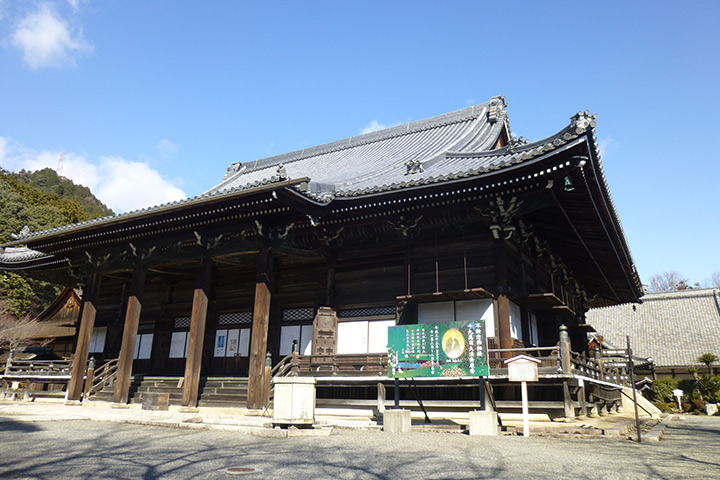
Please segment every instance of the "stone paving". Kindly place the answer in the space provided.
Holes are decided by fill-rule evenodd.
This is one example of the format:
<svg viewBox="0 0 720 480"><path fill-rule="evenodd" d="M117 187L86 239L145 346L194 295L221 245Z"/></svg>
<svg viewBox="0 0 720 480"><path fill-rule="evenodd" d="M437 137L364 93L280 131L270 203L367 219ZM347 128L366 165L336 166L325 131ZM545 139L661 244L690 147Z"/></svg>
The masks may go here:
<svg viewBox="0 0 720 480"><path fill-rule="evenodd" d="M330 415L316 414L316 423L314 429L285 429L273 428L271 413L243 409L230 409L203 407L195 409L183 409L172 406L166 411L141 409L139 405L119 406L105 402L90 402L86 404L68 404L58 401L0 401L0 423L5 419L14 419L26 422L56 420L90 420L182 428L234 431L262 436L327 435L335 428L348 428L378 430L382 427L369 418L344 415ZM581 418L571 421L530 421L530 435L585 435L619 437L635 437L635 419L630 413L615 413L593 418ZM435 420L430 424L426 424L419 418L413 418L413 430L430 431L462 432L464 427L462 419L457 419L453 422ZM662 421L641 417L645 441L658 441L671 416ZM522 423L515 418L504 418L505 434L522 434Z"/></svg>

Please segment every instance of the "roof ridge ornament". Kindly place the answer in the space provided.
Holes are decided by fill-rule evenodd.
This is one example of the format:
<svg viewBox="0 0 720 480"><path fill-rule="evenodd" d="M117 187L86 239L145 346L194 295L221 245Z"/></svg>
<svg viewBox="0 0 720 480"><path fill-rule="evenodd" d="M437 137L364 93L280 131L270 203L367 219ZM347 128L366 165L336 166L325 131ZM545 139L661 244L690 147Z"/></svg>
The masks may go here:
<svg viewBox="0 0 720 480"><path fill-rule="evenodd" d="M405 175L410 175L424 172L424 169L420 160L410 160L405 163L406 171Z"/></svg>
<svg viewBox="0 0 720 480"><path fill-rule="evenodd" d="M30 233L30 229L28 225L26 225L22 227L22 228L17 234L13 233L10 234L12 239L14 240L18 240L27 237Z"/></svg>
<svg viewBox="0 0 720 480"><path fill-rule="evenodd" d="M246 168L247 167L242 164L242 162L237 161L239 162L233 162L228 166L225 174L223 178L223 181L227 179L237 173L246 169Z"/></svg>
<svg viewBox="0 0 720 480"><path fill-rule="evenodd" d="M571 128L575 128L575 133L579 135L585 132L589 128L587 127L593 128L596 126L596 122L597 114L592 114L587 110L584 112L580 111L575 115L571 117Z"/></svg>
<svg viewBox="0 0 720 480"><path fill-rule="evenodd" d="M489 123L493 124L497 122L500 117L504 116L507 104L504 96L500 95L490 100L488 108L487 118ZM474 114L474 107L473 112Z"/></svg>
<svg viewBox="0 0 720 480"><path fill-rule="evenodd" d="M521 136L520 138L513 136L509 139L507 146L510 153L515 153L517 147L523 146L528 144L529 142L528 140Z"/></svg>

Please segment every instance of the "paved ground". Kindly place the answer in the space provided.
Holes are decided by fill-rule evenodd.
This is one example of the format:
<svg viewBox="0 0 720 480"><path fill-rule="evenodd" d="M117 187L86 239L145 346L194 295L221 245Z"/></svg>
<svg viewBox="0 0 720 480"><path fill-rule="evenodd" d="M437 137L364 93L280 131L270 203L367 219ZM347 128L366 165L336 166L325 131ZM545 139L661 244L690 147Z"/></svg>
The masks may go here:
<svg viewBox="0 0 720 480"><path fill-rule="evenodd" d="M257 469L239 478L290 479L426 479L542 478L615 479L720 479L720 417L683 416L668 422L662 441L639 444L622 438L588 435L557 437L475 437L454 433L433 433L387 434L379 431L335 429L331 435L274 438L244 434L240 431L168 428L111 422L67 419L49 420L41 415L15 415L4 404L0 410L0 478L7 479L204 479L231 478L225 470L231 466ZM82 414L93 408L67 406ZM264 429L270 436L274 430Z"/></svg>

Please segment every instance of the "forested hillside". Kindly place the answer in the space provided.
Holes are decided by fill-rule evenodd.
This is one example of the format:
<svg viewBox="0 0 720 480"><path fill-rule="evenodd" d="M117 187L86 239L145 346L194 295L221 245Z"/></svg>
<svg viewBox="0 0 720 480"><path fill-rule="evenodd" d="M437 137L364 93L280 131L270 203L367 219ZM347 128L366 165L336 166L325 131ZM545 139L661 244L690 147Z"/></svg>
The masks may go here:
<svg viewBox="0 0 720 480"><path fill-rule="evenodd" d="M0 243L11 241L11 233L18 233L26 224L33 232L114 214L93 195L88 188L77 185L50 169L39 170L41 171L12 173L0 169ZM52 302L60 291L60 287L6 272L0 272L0 310L15 316L38 314Z"/></svg>

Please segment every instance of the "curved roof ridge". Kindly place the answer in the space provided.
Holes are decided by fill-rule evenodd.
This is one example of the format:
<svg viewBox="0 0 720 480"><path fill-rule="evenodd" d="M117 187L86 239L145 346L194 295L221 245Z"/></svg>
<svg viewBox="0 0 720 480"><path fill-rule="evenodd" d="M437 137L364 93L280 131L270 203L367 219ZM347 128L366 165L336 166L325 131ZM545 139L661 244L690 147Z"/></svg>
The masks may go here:
<svg viewBox="0 0 720 480"><path fill-rule="evenodd" d="M492 150L471 152L453 151L449 151L445 154L449 157L460 157L469 158L499 156L511 154L521 154L527 152L531 153L537 149L556 147L561 145L574 139L589 131L594 132L597 115L584 111L572 116L570 124L556 133L542 139L532 142L524 143L521 137L500 148Z"/></svg>

